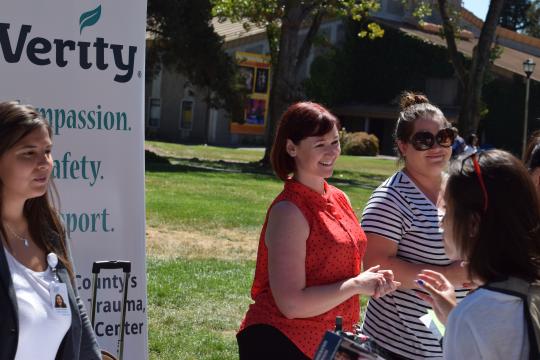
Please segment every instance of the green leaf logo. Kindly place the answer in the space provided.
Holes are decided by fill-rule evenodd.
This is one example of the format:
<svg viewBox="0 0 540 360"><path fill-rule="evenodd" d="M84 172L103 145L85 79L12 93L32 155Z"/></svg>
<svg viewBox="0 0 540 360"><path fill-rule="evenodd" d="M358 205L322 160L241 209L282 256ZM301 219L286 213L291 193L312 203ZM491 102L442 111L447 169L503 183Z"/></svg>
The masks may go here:
<svg viewBox="0 0 540 360"><path fill-rule="evenodd" d="M93 10L86 12L81 15L79 20L80 28L80 32L82 35L82 32L83 28L91 26L97 23L101 15L101 5L98 6L98 7Z"/></svg>

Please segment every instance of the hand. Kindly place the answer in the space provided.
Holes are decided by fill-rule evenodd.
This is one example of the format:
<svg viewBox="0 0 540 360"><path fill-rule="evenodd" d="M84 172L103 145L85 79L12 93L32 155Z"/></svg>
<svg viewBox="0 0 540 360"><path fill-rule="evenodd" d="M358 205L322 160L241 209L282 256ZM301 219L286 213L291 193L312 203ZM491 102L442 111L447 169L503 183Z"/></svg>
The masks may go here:
<svg viewBox="0 0 540 360"><path fill-rule="evenodd" d="M383 274L384 278L384 282L382 286L378 286L373 296L375 298L379 298L383 296L396 290L401 284L400 282L394 281L394 276L392 270L379 270L378 273Z"/></svg>
<svg viewBox="0 0 540 360"><path fill-rule="evenodd" d="M455 289L448 279L446 278L440 273L429 270L423 270L418 276L417 283L421 289L425 290L429 295L418 292L416 295L431 305L437 317L442 323L446 325L450 311L456 306L456 302Z"/></svg>
<svg viewBox="0 0 540 360"><path fill-rule="evenodd" d="M375 295L376 291L378 287L383 286L385 281L384 273L379 273L380 264L366 270L355 277L355 282L359 293L365 295L371 296Z"/></svg>

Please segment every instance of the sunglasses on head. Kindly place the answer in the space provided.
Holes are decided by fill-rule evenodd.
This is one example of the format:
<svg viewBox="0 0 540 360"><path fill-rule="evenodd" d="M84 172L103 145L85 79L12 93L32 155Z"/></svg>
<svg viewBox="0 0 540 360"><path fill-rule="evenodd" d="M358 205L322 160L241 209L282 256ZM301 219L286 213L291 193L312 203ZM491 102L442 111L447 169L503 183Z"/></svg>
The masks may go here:
<svg viewBox="0 0 540 360"><path fill-rule="evenodd" d="M435 135L428 131L420 131L412 135L411 139L409 141L416 151L425 151L431 149L436 143L443 147L447 148L451 146L455 140L456 134L453 128L445 128L438 131Z"/></svg>
<svg viewBox="0 0 540 360"><path fill-rule="evenodd" d="M472 165L477 178L479 183L479 185L483 195L483 212L486 213L488 206L488 194L480 164L479 159L485 153L482 151L476 151L470 155L466 156L462 159L461 168L461 173L464 174L464 167L467 160L471 159Z"/></svg>

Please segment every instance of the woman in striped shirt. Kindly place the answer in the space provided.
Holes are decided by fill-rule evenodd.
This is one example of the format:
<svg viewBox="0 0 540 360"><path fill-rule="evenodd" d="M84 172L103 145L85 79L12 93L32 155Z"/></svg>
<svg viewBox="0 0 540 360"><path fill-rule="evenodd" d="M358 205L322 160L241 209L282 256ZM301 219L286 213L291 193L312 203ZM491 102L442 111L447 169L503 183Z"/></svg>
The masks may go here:
<svg viewBox="0 0 540 360"><path fill-rule="evenodd" d="M425 269L441 272L459 289L468 282L466 269L461 266L461 262L451 260L445 255L442 231L439 226L441 215L436 207L443 179L443 172L451 156L451 147L456 133L439 108L431 104L425 96L406 92L401 97L401 109L395 131L397 152L404 165L402 169L388 179L374 191L363 213L361 224L367 236L368 246L363 265L369 267L379 263L382 268L392 269L396 278L402 285L397 291L383 298L370 300L362 330L374 339L382 355L387 359L434 359L442 357L442 350L439 341L419 319L431 306L416 296L412 289L416 288L414 281L418 273ZM458 299L464 297L467 290L456 290Z"/></svg>

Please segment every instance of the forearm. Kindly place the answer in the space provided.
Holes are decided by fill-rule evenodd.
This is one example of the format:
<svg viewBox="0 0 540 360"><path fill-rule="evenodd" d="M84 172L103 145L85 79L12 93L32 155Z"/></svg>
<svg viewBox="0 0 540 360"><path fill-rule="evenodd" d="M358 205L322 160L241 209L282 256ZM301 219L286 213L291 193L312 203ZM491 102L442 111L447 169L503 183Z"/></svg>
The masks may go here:
<svg viewBox="0 0 540 360"><path fill-rule="evenodd" d="M465 281L451 271L452 266L440 266L425 264L417 264L408 262L398 258L395 256L390 256L386 257L379 257L375 259L365 260L363 266L368 267L380 264L382 268L392 270L394 274L395 281L401 282L400 289L413 289L417 288L415 281L418 277L418 274L423 270L432 270L441 273L446 277L454 284L460 282L460 286Z"/></svg>
<svg viewBox="0 0 540 360"><path fill-rule="evenodd" d="M356 278L351 278L346 280L330 284L308 287L298 291L291 291L281 297L281 301L276 301L278 307L285 317L290 318L304 318L316 316L329 311L353 296L360 294L360 287Z"/></svg>

